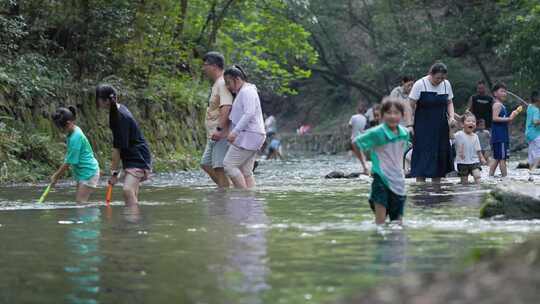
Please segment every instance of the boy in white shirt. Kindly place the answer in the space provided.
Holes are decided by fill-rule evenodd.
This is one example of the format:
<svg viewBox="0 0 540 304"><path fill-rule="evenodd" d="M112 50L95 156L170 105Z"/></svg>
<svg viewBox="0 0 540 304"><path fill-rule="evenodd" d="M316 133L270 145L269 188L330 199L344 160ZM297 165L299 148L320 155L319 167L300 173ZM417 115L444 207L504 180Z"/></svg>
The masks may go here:
<svg viewBox="0 0 540 304"><path fill-rule="evenodd" d="M474 132L476 128L476 117L471 113L467 113L462 116L463 122L463 130L456 133L455 136L456 160L458 171L462 184L467 184L469 175L474 176L475 183L479 184L481 177L481 165L486 163L485 159L482 153L480 142L478 136Z"/></svg>

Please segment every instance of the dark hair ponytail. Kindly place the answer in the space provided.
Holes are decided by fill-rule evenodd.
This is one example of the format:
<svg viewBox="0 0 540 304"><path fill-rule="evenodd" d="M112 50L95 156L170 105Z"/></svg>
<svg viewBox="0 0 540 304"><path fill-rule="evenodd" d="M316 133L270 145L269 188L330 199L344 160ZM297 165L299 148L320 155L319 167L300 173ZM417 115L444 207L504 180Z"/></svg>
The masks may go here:
<svg viewBox="0 0 540 304"><path fill-rule="evenodd" d="M101 84L96 87L96 106L98 106L98 100L101 99L110 101L109 124L111 128L115 127L118 120L117 96L117 92L115 88L108 84Z"/></svg>
<svg viewBox="0 0 540 304"><path fill-rule="evenodd" d="M243 68L238 65L233 65L225 70L224 72L224 76L229 76L235 78L239 78L243 80L243 81L247 81L248 79L247 75L244 70Z"/></svg>
<svg viewBox="0 0 540 304"><path fill-rule="evenodd" d="M68 108L62 107L58 108L54 114L52 115L52 119L55 124L58 128L65 128L70 120L72 122L76 120L76 108L72 106L68 106Z"/></svg>

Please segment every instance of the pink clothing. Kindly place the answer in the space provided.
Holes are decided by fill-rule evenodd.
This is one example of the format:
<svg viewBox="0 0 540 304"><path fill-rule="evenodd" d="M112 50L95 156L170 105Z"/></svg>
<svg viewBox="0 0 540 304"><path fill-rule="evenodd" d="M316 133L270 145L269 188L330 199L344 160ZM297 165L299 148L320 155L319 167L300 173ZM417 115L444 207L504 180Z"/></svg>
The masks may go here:
<svg viewBox="0 0 540 304"><path fill-rule="evenodd" d="M234 101L229 118L231 120L233 129L232 132L238 135L234 143L235 146L248 150L257 151L262 147L266 138L266 134L260 101L257 89L253 84L245 83L238 93Z"/></svg>
<svg viewBox="0 0 540 304"><path fill-rule="evenodd" d="M142 182L145 181L149 179L151 174L151 170L147 169L135 168L128 168L124 170L125 172L125 174L129 174L139 179L141 183Z"/></svg>

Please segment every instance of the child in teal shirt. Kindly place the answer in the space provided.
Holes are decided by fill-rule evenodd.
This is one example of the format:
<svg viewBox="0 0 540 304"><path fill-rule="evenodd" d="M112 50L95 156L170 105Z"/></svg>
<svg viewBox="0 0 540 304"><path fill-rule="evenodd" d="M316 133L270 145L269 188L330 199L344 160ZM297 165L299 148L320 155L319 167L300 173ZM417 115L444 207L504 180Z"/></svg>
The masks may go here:
<svg viewBox="0 0 540 304"><path fill-rule="evenodd" d="M70 106L69 108L59 108L53 116L53 121L58 128L67 134L67 150L63 165L55 172L50 180L53 186L63 174L70 168L74 179L78 182L77 189L76 201L80 203L87 202L91 194L97 186L99 179L99 166L97 161L94 156L92 148L88 140L80 128L75 125L76 112L75 108Z"/></svg>
<svg viewBox="0 0 540 304"><path fill-rule="evenodd" d="M531 173L539 166L540 162L540 94L537 92L533 92L531 98L531 104L527 107L526 129L525 133L528 144L528 157L530 173L529 180L533 180Z"/></svg>
<svg viewBox="0 0 540 304"><path fill-rule="evenodd" d="M370 206L374 212L376 224L384 224L388 215L391 221L397 221L401 224L403 216L406 198L405 179L403 167L404 154L408 146L409 136L408 132L404 127L400 126L400 122L404 114L404 109L402 103L399 99L391 98L385 98L382 103L381 110L383 124L370 129L356 138L355 143L359 149L364 151L371 150L372 169L373 181L369 200Z"/></svg>

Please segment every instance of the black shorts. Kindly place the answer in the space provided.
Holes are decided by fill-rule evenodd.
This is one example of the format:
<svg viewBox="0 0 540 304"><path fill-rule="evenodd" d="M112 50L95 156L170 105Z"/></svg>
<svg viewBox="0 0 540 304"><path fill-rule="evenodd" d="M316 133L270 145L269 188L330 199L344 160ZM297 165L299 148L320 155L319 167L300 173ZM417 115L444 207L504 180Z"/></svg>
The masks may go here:
<svg viewBox="0 0 540 304"><path fill-rule="evenodd" d="M477 169L481 171L481 165L478 163L474 163L476 164L457 164L458 174L461 177L466 177L470 175L472 175L473 171Z"/></svg>

